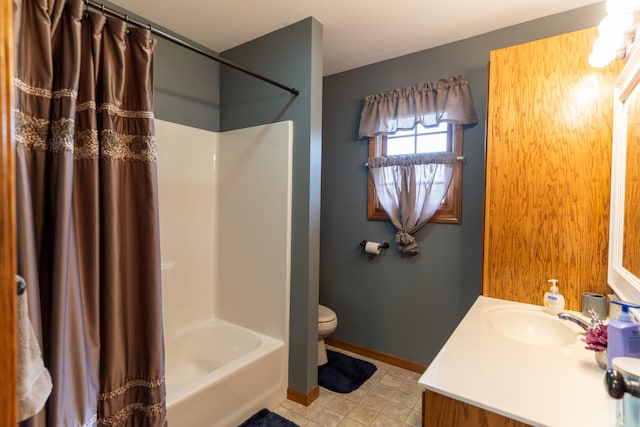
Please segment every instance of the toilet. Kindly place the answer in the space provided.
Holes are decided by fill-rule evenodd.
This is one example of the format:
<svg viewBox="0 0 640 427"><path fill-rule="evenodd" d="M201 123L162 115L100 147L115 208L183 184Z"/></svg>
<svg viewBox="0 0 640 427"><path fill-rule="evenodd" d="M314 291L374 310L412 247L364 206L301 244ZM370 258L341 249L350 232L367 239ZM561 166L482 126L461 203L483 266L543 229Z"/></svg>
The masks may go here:
<svg viewBox="0 0 640 427"><path fill-rule="evenodd" d="M318 309L318 353L317 362L318 366L326 364L328 361L324 339L327 336L334 332L338 323L336 313L328 307L319 304Z"/></svg>

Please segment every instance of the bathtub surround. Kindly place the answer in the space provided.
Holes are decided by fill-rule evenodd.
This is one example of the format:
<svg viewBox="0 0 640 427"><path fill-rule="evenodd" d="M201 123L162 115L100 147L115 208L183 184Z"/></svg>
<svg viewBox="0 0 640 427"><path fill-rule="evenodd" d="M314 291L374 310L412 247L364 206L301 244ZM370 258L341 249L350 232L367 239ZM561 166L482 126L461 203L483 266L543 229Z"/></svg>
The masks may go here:
<svg viewBox="0 0 640 427"><path fill-rule="evenodd" d="M227 426L237 425L261 408L275 406L286 398L287 383L291 238L292 122L285 122L218 133L157 120L158 158L163 286L167 366L167 416L170 424Z"/></svg>
<svg viewBox="0 0 640 427"><path fill-rule="evenodd" d="M29 296L29 314L42 346L45 365L51 372L53 390L45 409L24 425L49 425L136 424L162 427L165 422L164 350L161 306L159 228L157 198L152 76L154 44L147 29L127 29L124 22L85 12L82 0L38 2L26 1L21 4L21 30L17 39L16 81L16 156L18 255L19 272L26 280Z"/></svg>

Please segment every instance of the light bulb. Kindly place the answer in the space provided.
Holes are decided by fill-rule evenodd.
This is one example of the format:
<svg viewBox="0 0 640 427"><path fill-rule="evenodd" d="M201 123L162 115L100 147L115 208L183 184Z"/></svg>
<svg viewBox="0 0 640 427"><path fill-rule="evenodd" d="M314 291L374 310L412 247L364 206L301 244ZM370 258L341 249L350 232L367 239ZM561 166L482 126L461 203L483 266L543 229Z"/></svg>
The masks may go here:
<svg viewBox="0 0 640 427"><path fill-rule="evenodd" d="M607 0L605 4L605 8L608 14L625 14L631 12L635 6L636 1L624 0Z"/></svg>
<svg viewBox="0 0 640 427"><path fill-rule="evenodd" d="M610 14L604 17L600 23L598 29L600 35L605 35L615 33L623 33L631 27L633 23L633 15L629 13L624 14Z"/></svg>
<svg viewBox="0 0 640 427"><path fill-rule="evenodd" d="M611 33L609 34L601 35L594 41L593 48L594 51L610 51L615 53L624 43L624 37L622 33Z"/></svg>
<svg viewBox="0 0 640 427"><path fill-rule="evenodd" d="M601 68L607 65L615 59L615 51L603 50L595 50L595 48L591 53L588 58L588 62L592 67L597 68Z"/></svg>

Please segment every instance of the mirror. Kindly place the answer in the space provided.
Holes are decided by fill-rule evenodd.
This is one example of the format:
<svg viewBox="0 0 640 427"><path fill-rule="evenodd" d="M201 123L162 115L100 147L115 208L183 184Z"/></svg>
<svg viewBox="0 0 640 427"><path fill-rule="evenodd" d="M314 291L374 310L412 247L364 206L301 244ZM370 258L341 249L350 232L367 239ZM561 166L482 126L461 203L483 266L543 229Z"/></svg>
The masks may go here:
<svg viewBox="0 0 640 427"><path fill-rule="evenodd" d="M622 264L624 268L635 276L640 278L640 152L640 89L633 91L625 101L627 116L626 158L625 191Z"/></svg>
<svg viewBox="0 0 640 427"><path fill-rule="evenodd" d="M640 47L636 42L622 72L616 83L615 94L612 164L611 203L608 280L611 287L621 299L640 303L640 154Z"/></svg>

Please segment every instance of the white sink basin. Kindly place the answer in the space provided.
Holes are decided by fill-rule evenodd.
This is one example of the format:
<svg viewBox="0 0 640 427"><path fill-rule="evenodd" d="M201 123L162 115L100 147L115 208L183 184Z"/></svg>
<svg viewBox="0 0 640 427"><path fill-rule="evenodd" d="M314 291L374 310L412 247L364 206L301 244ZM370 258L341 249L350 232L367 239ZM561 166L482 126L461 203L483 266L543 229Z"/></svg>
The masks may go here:
<svg viewBox="0 0 640 427"><path fill-rule="evenodd" d="M524 308L506 307L495 307L485 311L485 318L489 325L498 333L512 340L531 345L540 346L563 346L572 344L578 339L579 333L568 324L556 317L540 310Z"/></svg>

